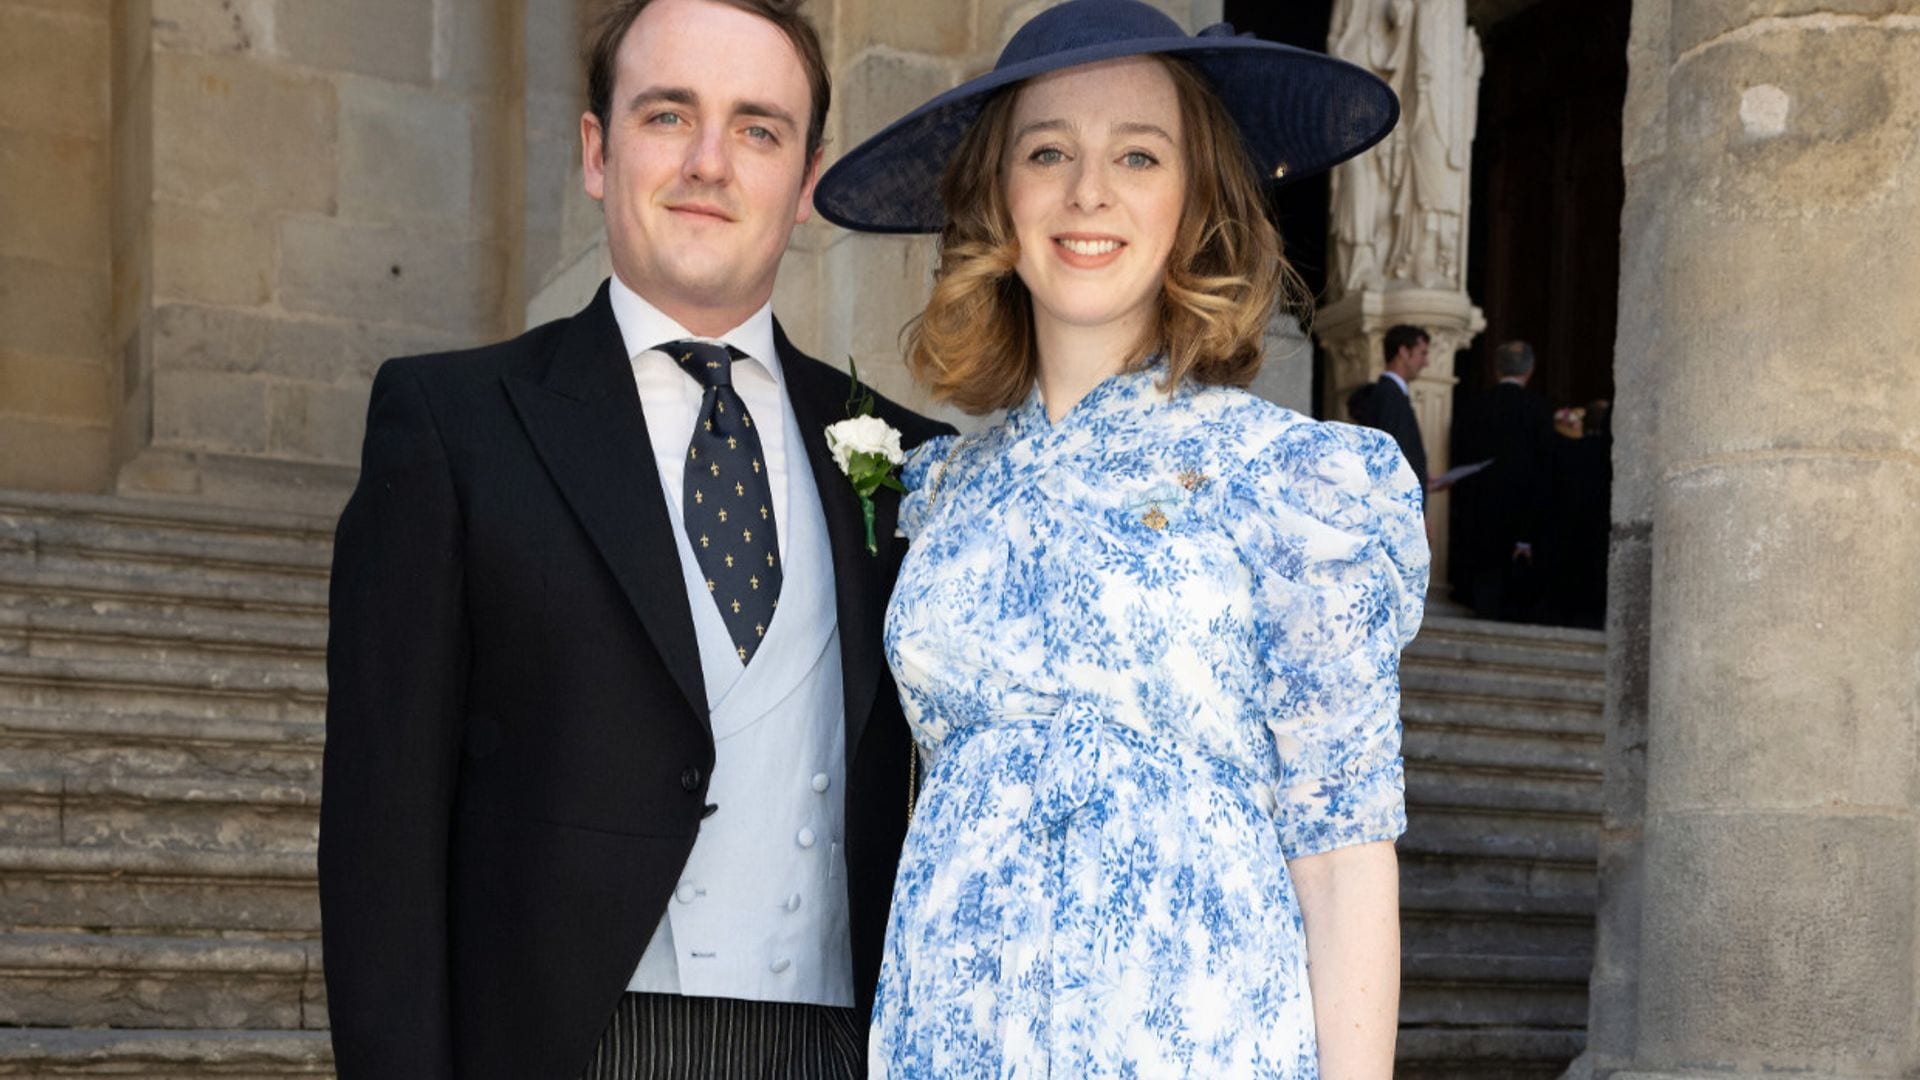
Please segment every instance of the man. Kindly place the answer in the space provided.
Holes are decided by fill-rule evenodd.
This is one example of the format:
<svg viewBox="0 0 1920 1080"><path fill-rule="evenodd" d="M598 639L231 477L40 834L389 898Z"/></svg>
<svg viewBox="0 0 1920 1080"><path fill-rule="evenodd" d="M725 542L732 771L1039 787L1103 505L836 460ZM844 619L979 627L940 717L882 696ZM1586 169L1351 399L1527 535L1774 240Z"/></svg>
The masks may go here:
<svg viewBox="0 0 1920 1080"><path fill-rule="evenodd" d="M1540 583L1535 550L1547 524L1554 434L1552 408L1528 386L1536 367L1533 351L1525 341L1510 341L1495 348L1494 367L1498 381L1480 396L1456 427L1460 461L1491 461L1487 468L1458 482L1456 510L1461 526L1463 567L1469 602L1481 617L1511 620L1540 619Z"/></svg>
<svg viewBox="0 0 1920 1080"><path fill-rule="evenodd" d="M1419 481L1424 498L1428 483L1427 458L1411 396L1410 385L1428 365L1429 335L1420 327L1402 324L1391 327L1386 333L1383 344L1384 371L1377 382L1357 389L1349 399L1349 413L1354 422L1384 431L1395 439Z"/></svg>
<svg viewBox="0 0 1920 1080"><path fill-rule="evenodd" d="M794 349L769 311L778 264L794 226L808 218L830 90L817 36L790 5L772 0L629 0L612 13L590 55L590 109L581 119L586 191L602 203L615 276L579 314L486 349L388 362L374 383L361 480L340 521L334 566L320 883L336 1066L342 1078L857 1077L895 862L905 825L910 745L880 647L880 622L900 555L894 496L876 495L878 555L869 553L859 502L833 462L823 430L845 416L851 380ZM883 400L876 413L917 444L936 426Z"/></svg>

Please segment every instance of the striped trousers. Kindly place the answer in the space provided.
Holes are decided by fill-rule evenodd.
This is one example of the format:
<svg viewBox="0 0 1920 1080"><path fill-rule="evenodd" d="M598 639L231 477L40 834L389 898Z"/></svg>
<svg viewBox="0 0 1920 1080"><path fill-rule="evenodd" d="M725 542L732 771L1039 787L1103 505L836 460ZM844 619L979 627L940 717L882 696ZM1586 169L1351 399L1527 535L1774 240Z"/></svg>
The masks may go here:
<svg viewBox="0 0 1920 1080"><path fill-rule="evenodd" d="M859 1080L865 1076L866 1026L852 1009L816 1005L634 993L623 995L581 1080Z"/></svg>

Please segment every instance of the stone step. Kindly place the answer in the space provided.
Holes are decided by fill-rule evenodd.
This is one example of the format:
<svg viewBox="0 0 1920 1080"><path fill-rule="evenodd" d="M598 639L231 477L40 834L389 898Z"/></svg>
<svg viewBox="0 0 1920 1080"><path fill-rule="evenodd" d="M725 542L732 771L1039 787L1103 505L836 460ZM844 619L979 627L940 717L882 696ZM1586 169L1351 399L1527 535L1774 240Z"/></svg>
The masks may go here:
<svg viewBox="0 0 1920 1080"><path fill-rule="evenodd" d="M1544 669L1605 679L1605 634L1599 631L1505 623L1429 614L1423 621L1421 630L1406 652L1433 661L1461 663L1521 669Z"/></svg>
<svg viewBox="0 0 1920 1080"><path fill-rule="evenodd" d="M1601 740L1605 729L1601 705L1594 703L1517 702L1455 698L1407 692L1402 698L1401 717L1404 725L1439 730L1478 732L1490 734L1521 734Z"/></svg>
<svg viewBox="0 0 1920 1080"><path fill-rule="evenodd" d="M314 597L322 603L301 603L291 607L277 602L256 606L237 605L232 596L217 596L205 601L183 596L137 591L114 591L112 580L93 580L84 592L72 587L48 587L30 574L10 583L4 566L0 566L0 610L79 616L121 617L182 623L202 634L229 633L241 638L253 633L270 640L306 645L316 638L323 643L328 619L323 597Z"/></svg>
<svg viewBox="0 0 1920 1080"><path fill-rule="evenodd" d="M330 561L334 522L331 518L279 513L266 513L194 504L131 500L118 497L0 491L0 549L31 551L71 551L120 554L153 562L172 562L195 567L230 566L262 567L293 573L324 573Z"/></svg>
<svg viewBox="0 0 1920 1080"><path fill-rule="evenodd" d="M1476 914L1409 910L1404 897L1401 910L1402 949L1409 953L1470 956L1504 954L1573 959L1590 968L1592 962L1595 932L1593 918L1555 917L1535 912Z"/></svg>
<svg viewBox="0 0 1920 1080"><path fill-rule="evenodd" d="M0 1031L0 1076L13 1080L51 1080L70 1077L136 1077L163 1080L274 1080L283 1077L333 1077L331 1042L325 1031L273 1030L161 1030L22 1028Z"/></svg>
<svg viewBox="0 0 1920 1080"><path fill-rule="evenodd" d="M1569 781L1597 780L1603 776L1603 738L1598 735L1574 735L1519 731L1493 731L1431 726L1424 722L1403 719L1402 752L1410 768L1419 765L1459 770L1471 770L1540 778L1559 778Z"/></svg>
<svg viewBox="0 0 1920 1080"><path fill-rule="evenodd" d="M1443 1025L1465 1028L1497 1027L1511 1025L1564 1028L1585 1027L1589 1007L1586 985L1520 985L1494 987L1450 981L1432 982L1403 978L1400 1014L1401 1025Z"/></svg>
<svg viewBox="0 0 1920 1080"><path fill-rule="evenodd" d="M0 934L0 1027L119 1027L195 1029L319 1029L327 1024L318 942L260 938L174 937L15 932Z"/></svg>
<svg viewBox="0 0 1920 1080"><path fill-rule="evenodd" d="M0 929L52 931L134 931L157 934L189 934L249 932L278 936L317 936L320 926L314 855L310 853L275 853L104 847L0 846Z"/></svg>
<svg viewBox="0 0 1920 1080"><path fill-rule="evenodd" d="M1459 856L1408 851L1403 847L1399 852L1402 911L1448 913L1468 918L1503 913L1592 920L1597 909L1597 878L1594 866L1538 859Z"/></svg>
<svg viewBox="0 0 1920 1080"><path fill-rule="evenodd" d="M267 664L291 670L323 671L326 639L325 623L308 618L294 625L267 623L255 618L245 621L155 613L88 610L84 606L31 597L17 603L0 603L0 653L51 659L106 660L128 662L232 664Z"/></svg>
<svg viewBox="0 0 1920 1080"><path fill-rule="evenodd" d="M132 602L163 603L217 611L274 612L324 617L327 600L327 579L307 576L293 577L264 570L255 572L205 571L51 553L29 556L0 552L0 592L76 598L88 602Z"/></svg>
<svg viewBox="0 0 1920 1080"><path fill-rule="evenodd" d="M189 664L41 658L0 655L0 709L21 708L215 718L237 714L256 719L322 721L324 712L325 678L322 672L286 670L271 664Z"/></svg>
<svg viewBox="0 0 1920 1080"><path fill-rule="evenodd" d="M1439 666L1414 663L1402 666L1400 677L1403 696L1483 703L1541 705L1551 708L1563 708L1569 705L1598 709L1605 705L1605 684L1603 680L1582 679L1574 680L1552 671L1527 672L1483 669L1469 666Z"/></svg>
<svg viewBox="0 0 1920 1080"><path fill-rule="evenodd" d="M1402 1025L1396 1043L1395 1080L1555 1080L1585 1048L1584 1024L1574 1027L1533 1027L1511 1026L1461 1028Z"/></svg>
<svg viewBox="0 0 1920 1080"><path fill-rule="evenodd" d="M1409 952L1402 953L1402 988L1400 1020L1403 1025L1502 1026L1571 1028L1585 1025L1587 1013L1587 984L1591 961L1585 957L1538 956L1497 953L1464 954Z"/></svg>
<svg viewBox="0 0 1920 1080"><path fill-rule="evenodd" d="M1401 853L1539 860L1594 866L1597 858L1598 820L1584 816L1491 812L1438 807L1421 807L1409 812L1408 829L1397 844Z"/></svg>
<svg viewBox="0 0 1920 1080"><path fill-rule="evenodd" d="M113 713L82 709L0 708L0 761L14 771L93 776L182 776L271 779L318 782L324 733L321 722L258 720L236 717L186 717L161 714Z"/></svg>
<svg viewBox="0 0 1920 1080"><path fill-rule="evenodd" d="M99 776L0 772L0 844L19 846L93 847L298 853L313 852L318 833L319 785L316 778L304 781L191 777Z"/></svg>
<svg viewBox="0 0 1920 1080"><path fill-rule="evenodd" d="M1527 772L1460 767L1451 763L1409 757L1406 764L1406 799L1411 808L1443 807L1529 814L1560 814L1588 816L1597 821L1601 811L1601 777L1592 774Z"/></svg>

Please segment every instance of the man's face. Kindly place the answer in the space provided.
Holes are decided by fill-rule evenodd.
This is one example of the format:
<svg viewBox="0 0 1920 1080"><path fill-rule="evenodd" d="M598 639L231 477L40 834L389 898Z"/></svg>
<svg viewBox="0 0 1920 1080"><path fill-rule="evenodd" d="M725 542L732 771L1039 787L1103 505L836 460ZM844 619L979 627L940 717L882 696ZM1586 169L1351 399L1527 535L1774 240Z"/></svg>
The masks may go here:
<svg viewBox="0 0 1920 1080"><path fill-rule="evenodd" d="M1429 342L1422 340L1409 347L1403 347L1397 355L1403 377L1410 382L1419 377L1421 373L1428 365Z"/></svg>
<svg viewBox="0 0 1920 1080"><path fill-rule="evenodd" d="M805 153L811 94L803 62L780 29L756 15L707 0L656 0L637 17L618 48L607 128L590 111L581 119L586 192L602 203L613 266L625 284L696 332L718 334L738 323L770 298L779 262L794 227L809 218L819 156ZM696 328L690 323L715 319L727 325Z"/></svg>

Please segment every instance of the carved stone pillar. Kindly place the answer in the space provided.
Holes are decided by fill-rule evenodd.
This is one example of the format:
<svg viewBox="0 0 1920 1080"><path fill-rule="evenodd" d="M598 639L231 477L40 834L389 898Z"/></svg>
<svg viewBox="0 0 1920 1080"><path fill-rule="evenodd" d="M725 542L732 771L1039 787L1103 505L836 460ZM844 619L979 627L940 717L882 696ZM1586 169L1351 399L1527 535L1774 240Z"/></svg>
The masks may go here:
<svg viewBox="0 0 1920 1080"><path fill-rule="evenodd" d="M1465 0L1335 0L1328 50L1383 77L1401 98L1402 118L1396 129L1376 147L1334 170L1331 189L1329 302L1316 315L1315 333L1329 356L1320 405L1323 417L1346 420L1346 400L1353 390L1377 379L1383 367L1382 343L1387 328L1402 323L1423 327L1430 336L1430 367L1410 388L1433 476L1448 468L1455 354L1484 329L1485 319L1465 291L1465 245L1470 169L1482 57L1476 33L1466 24ZM1434 546L1434 582L1445 582L1448 497L1443 492L1429 499L1428 514Z"/></svg>

